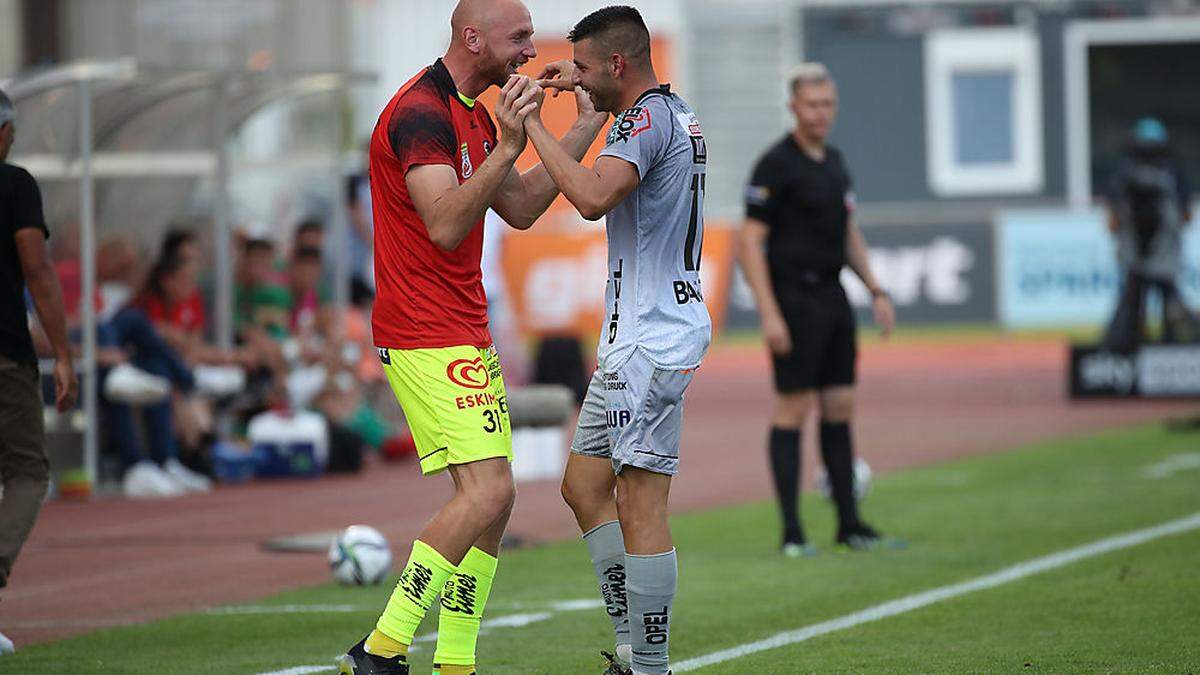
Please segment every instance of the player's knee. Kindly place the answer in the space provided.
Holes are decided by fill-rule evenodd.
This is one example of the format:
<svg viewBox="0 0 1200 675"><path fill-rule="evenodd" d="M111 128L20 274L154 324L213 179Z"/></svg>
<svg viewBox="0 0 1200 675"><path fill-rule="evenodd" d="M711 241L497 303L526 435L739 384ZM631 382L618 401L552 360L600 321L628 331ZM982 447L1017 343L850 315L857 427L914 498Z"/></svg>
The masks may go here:
<svg viewBox="0 0 1200 675"><path fill-rule="evenodd" d="M482 515L491 517L492 519L499 518L510 510L515 502L516 492L515 487L511 481L496 481L487 484L478 486L469 492L468 497L471 501L475 510Z"/></svg>
<svg viewBox="0 0 1200 675"><path fill-rule="evenodd" d="M843 394L822 396L820 411L822 421L826 422L837 423L850 422L853 416L855 407L855 401L853 395Z"/></svg>
<svg viewBox="0 0 1200 675"><path fill-rule="evenodd" d="M607 494L596 487L582 482L565 477L561 487L561 493L565 502L577 516L589 515L603 508L611 498L611 493Z"/></svg>
<svg viewBox="0 0 1200 675"><path fill-rule="evenodd" d="M781 395L777 402L774 417L774 425L780 428L797 429L802 426L813 405L814 394L807 392Z"/></svg>

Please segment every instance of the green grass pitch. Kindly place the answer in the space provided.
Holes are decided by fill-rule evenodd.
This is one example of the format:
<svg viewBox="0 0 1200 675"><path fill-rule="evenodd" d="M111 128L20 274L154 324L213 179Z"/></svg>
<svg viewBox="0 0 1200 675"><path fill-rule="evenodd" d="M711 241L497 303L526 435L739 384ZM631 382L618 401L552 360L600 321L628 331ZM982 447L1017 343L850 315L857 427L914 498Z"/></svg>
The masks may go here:
<svg viewBox="0 0 1200 675"><path fill-rule="evenodd" d="M673 520L681 574L672 632L672 657L679 661L846 615L876 604L993 572L1009 565L1200 511L1200 470L1180 471L1164 478L1145 478L1143 468L1172 456L1200 450L1200 434L1168 431L1156 424L878 477L863 510L869 520L885 531L908 539L908 550L849 553L832 552L832 512L819 495L806 495L803 508L810 538L823 548L820 557L792 560L777 555L777 515L769 502L681 515ZM1200 672L1200 529L1069 564L1045 573L885 619L702 669L706 673L901 672ZM328 662L369 630L391 587L352 590L329 585L286 593L255 604L277 606L340 605L344 611L262 614L199 613L27 648L0 660L0 673L256 673ZM611 647L611 630L602 609L568 609L554 602L595 599L594 581L583 543L570 541L505 554L489 607L489 620L500 622L480 637L480 673L600 673L599 649ZM426 642L412 658L415 673L428 673L433 644Z"/></svg>

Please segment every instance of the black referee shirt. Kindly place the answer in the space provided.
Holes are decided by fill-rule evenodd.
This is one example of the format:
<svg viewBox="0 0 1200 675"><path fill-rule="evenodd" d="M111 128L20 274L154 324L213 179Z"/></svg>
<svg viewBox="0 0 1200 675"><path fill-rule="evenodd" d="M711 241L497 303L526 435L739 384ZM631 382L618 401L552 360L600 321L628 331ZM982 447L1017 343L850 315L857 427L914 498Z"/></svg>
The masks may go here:
<svg viewBox="0 0 1200 675"><path fill-rule="evenodd" d="M44 236L49 237L44 221L40 192L34 178L24 169L5 163L0 163L0 355L11 361L36 366L37 361L29 330L25 297L25 281L16 246L15 236L18 231L27 227L38 228Z"/></svg>
<svg viewBox="0 0 1200 675"><path fill-rule="evenodd" d="M746 216L768 225L767 255L772 283L777 288L809 283L814 279L826 280L837 277L846 262L845 252L847 229L854 202L849 174L838 150L827 146L824 161L816 161L804 153L790 133L766 151L755 166L746 194Z"/></svg>

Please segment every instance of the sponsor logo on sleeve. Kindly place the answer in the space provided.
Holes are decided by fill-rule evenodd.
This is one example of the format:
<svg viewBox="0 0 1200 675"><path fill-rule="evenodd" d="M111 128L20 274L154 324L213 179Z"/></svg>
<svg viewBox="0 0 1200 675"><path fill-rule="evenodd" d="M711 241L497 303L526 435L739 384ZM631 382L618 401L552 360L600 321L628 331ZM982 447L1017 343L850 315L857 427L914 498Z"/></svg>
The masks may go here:
<svg viewBox="0 0 1200 675"><path fill-rule="evenodd" d="M751 185L746 187L745 198L746 202L751 205L760 206L767 204L770 197L770 191L768 187Z"/></svg>
<svg viewBox="0 0 1200 675"><path fill-rule="evenodd" d="M619 141L625 142L652 128L652 122L649 110L645 107L635 106L624 111L614 122L610 130L606 143L610 145Z"/></svg>
<svg viewBox="0 0 1200 675"><path fill-rule="evenodd" d="M470 157L468 144L464 142L461 146L461 155L462 159L461 172L463 179L469 179L473 174L473 166Z"/></svg>
<svg viewBox="0 0 1200 675"><path fill-rule="evenodd" d="M690 136L697 137L704 136L698 119L694 113L678 113L676 117L682 128Z"/></svg>

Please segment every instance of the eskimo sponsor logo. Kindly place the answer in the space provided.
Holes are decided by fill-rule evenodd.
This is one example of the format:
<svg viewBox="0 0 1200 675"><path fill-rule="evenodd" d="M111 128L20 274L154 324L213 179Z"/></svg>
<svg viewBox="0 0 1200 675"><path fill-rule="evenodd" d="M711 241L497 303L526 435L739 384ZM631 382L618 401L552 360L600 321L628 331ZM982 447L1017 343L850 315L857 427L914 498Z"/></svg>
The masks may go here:
<svg viewBox="0 0 1200 675"><path fill-rule="evenodd" d="M407 597L424 608L424 596L432 580L432 569L418 562L412 562L403 572L400 579L400 586Z"/></svg>
<svg viewBox="0 0 1200 675"><path fill-rule="evenodd" d="M471 395L456 397L455 402L456 407L461 410L480 407L487 407L497 404L498 400L494 394L490 393L480 393Z"/></svg>
<svg viewBox="0 0 1200 675"><path fill-rule="evenodd" d="M673 283L673 288L676 301L678 305L685 305L693 301L703 303L704 300L699 288L690 282L676 279Z"/></svg>
<svg viewBox="0 0 1200 675"><path fill-rule="evenodd" d="M669 612L668 607L664 606L660 612L643 612L642 619L645 639L647 644L656 645L661 645L667 642L669 634Z"/></svg>
<svg viewBox="0 0 1200 675"><path fill-rule="evenodd" d="M614 564L603 571L601 589L607 612L611 617L620 617L627 615L626 573L623 564Z"/></svg>
<svg viewBox="0 0 1200 675"><path fill-rule="evenodd" d="M607 138L607 144L611 145L619 141L625 142L652 128L652 123L649 110L643 107L635 106L626 110L614 121Z"/></svg>
<svg viewBox="0 0 1200 675"><path fill-rule="evenodd" d="M467 574L457 573L451 579L443 590L441 601L442 607L448 611L470 615L474 614L475 610L478 584L475 576Z"/></svg>
<svg viewBox="0 0 1200 675"><path fill-rule="evenodd" d="M613 291L614 293L613 310L610 319L608 335L608 343L613 344L616 339L619 321L619 304L621 292L621 285L623 273L623 259L618 259L617 269L613 271L612 276Z"/></svg>
<svg viewBox="0 0 1200 675"><path fill-rule="evenodd" d="M631 414L629 410L608 410L606 414L608 428L622 428L631 422Z"/></svg>

